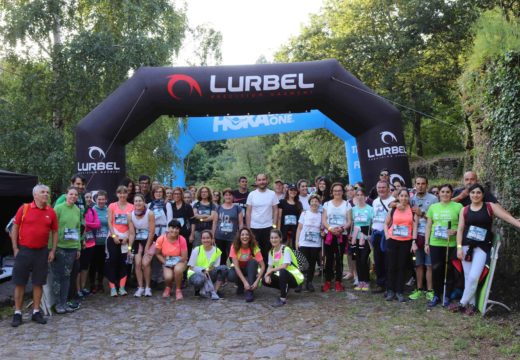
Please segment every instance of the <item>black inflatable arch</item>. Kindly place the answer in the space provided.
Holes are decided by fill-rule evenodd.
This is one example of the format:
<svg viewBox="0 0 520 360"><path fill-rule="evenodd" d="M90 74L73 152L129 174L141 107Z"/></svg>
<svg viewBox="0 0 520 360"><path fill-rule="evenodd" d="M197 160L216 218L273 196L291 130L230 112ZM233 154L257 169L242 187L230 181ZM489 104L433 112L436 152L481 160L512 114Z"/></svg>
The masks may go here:
<svg viewBox="0 0 520 360"><path fill-rule="evenodd" d="M89 189L106 189L112 193L125 175L125 146L161 115L184 116L229 115L299 112L315 109L319 110L356 138L363 179L367 186L374 186L381 168L388 168L393 177L402 178L409 186L410 178L400 114L394 107L379 97L373 95L373 91L348 72L334 59L320 61L284 64L268 64L239 66L156 68L143 67L137 70L135 74L85 117L76 127L76 146L77 170L86 176ZM149 157L154 154L142 154Z"/></svg>

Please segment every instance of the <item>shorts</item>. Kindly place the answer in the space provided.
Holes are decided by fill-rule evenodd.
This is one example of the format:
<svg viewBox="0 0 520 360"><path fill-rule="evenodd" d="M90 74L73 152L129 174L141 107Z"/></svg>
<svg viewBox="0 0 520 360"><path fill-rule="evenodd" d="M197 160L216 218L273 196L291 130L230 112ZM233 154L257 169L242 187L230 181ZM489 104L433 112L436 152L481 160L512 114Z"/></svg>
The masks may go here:
<svg viewBox="0 0 520 360"><path fill-rule="evenodd" d="M431 255L425 253L424 248L422 249L417 249L417 251L415 253L416 260L415 263L416 266L432 266Z"/></svg>
<svg viewBox="0 0 520 360"><path fill-rule="evenodd" d="M33 249L22 246L20 246L19 251L15 259L12 276L12 280L15 285L27 285L29 278L30 273L31 275L33 285L45 285L47 281L48 267L48 256L49 252L48 248Z"/></svg>
<svg viewBox="0 0 520 360"><path fill-rule="evenodd" d="M80 271L87 270L88 270L92 262L92 260L95 250L95 246L91 246L93 247L83 249L81 250L80 261Z"/></svg>

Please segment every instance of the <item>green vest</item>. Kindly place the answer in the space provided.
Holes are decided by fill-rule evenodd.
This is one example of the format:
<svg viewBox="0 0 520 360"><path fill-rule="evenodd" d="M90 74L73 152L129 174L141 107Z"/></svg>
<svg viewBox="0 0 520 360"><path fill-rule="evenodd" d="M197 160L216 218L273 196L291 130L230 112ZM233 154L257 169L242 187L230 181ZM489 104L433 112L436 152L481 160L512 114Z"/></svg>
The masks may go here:
<svg viewBox="0 0 520 360"><path fill-rule="evenodd" d="M293 275L298 285L302 284L304 280L304 276L301 272L296 265L298 264L296 257L291 249L282 244L281 252L281 256L279 260L274 260L274 249L271 250L271 256L273 259L273 268L279 267L283 264L284 252L286 250L290 252L291 258L291 263L286 267L287 271Z"/></svg>
<svg viewBox="0 0 520 360"><path fill-rule="evenodd" d="M203 269L208 269L212 263L214 264L219 257L220 257L222 253L220 249L217 247L215 247L215 250L209 260L206 256L206 253L203 245L197 246L198 250L198 255L196 261L196 265L194 266L205 268ZM187 274L188 279L195 273L194 271L190 269Z"/></svg>

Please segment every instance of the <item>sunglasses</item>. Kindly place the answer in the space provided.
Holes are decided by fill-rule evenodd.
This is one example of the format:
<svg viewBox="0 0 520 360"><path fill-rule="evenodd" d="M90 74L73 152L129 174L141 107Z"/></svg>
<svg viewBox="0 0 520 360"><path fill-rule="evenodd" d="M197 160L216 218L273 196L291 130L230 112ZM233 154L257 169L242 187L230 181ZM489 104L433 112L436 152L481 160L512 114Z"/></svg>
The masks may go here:
<svg viewBox="0 0 520 360"><path fill-rule="evenodd" d="M387 172L383 172L379 174L381 175L379 176L389 176L389 173Z"/></svg>

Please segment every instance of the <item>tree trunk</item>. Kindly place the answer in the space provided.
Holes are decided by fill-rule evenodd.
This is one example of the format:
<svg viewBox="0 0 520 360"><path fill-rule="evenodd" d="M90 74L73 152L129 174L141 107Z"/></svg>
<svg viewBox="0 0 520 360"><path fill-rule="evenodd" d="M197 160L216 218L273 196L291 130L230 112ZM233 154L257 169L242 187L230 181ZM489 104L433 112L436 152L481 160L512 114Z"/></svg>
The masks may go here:
<svg viewBox="0 0 520 360"><path fill-rule="evenodd" d="M422 117L419 113L415 112L414 114L413 127L413 135L414 135L417 152L416 152L418 156L423 157L424 154L422 141L421 134L421 123Z"/></svg>

